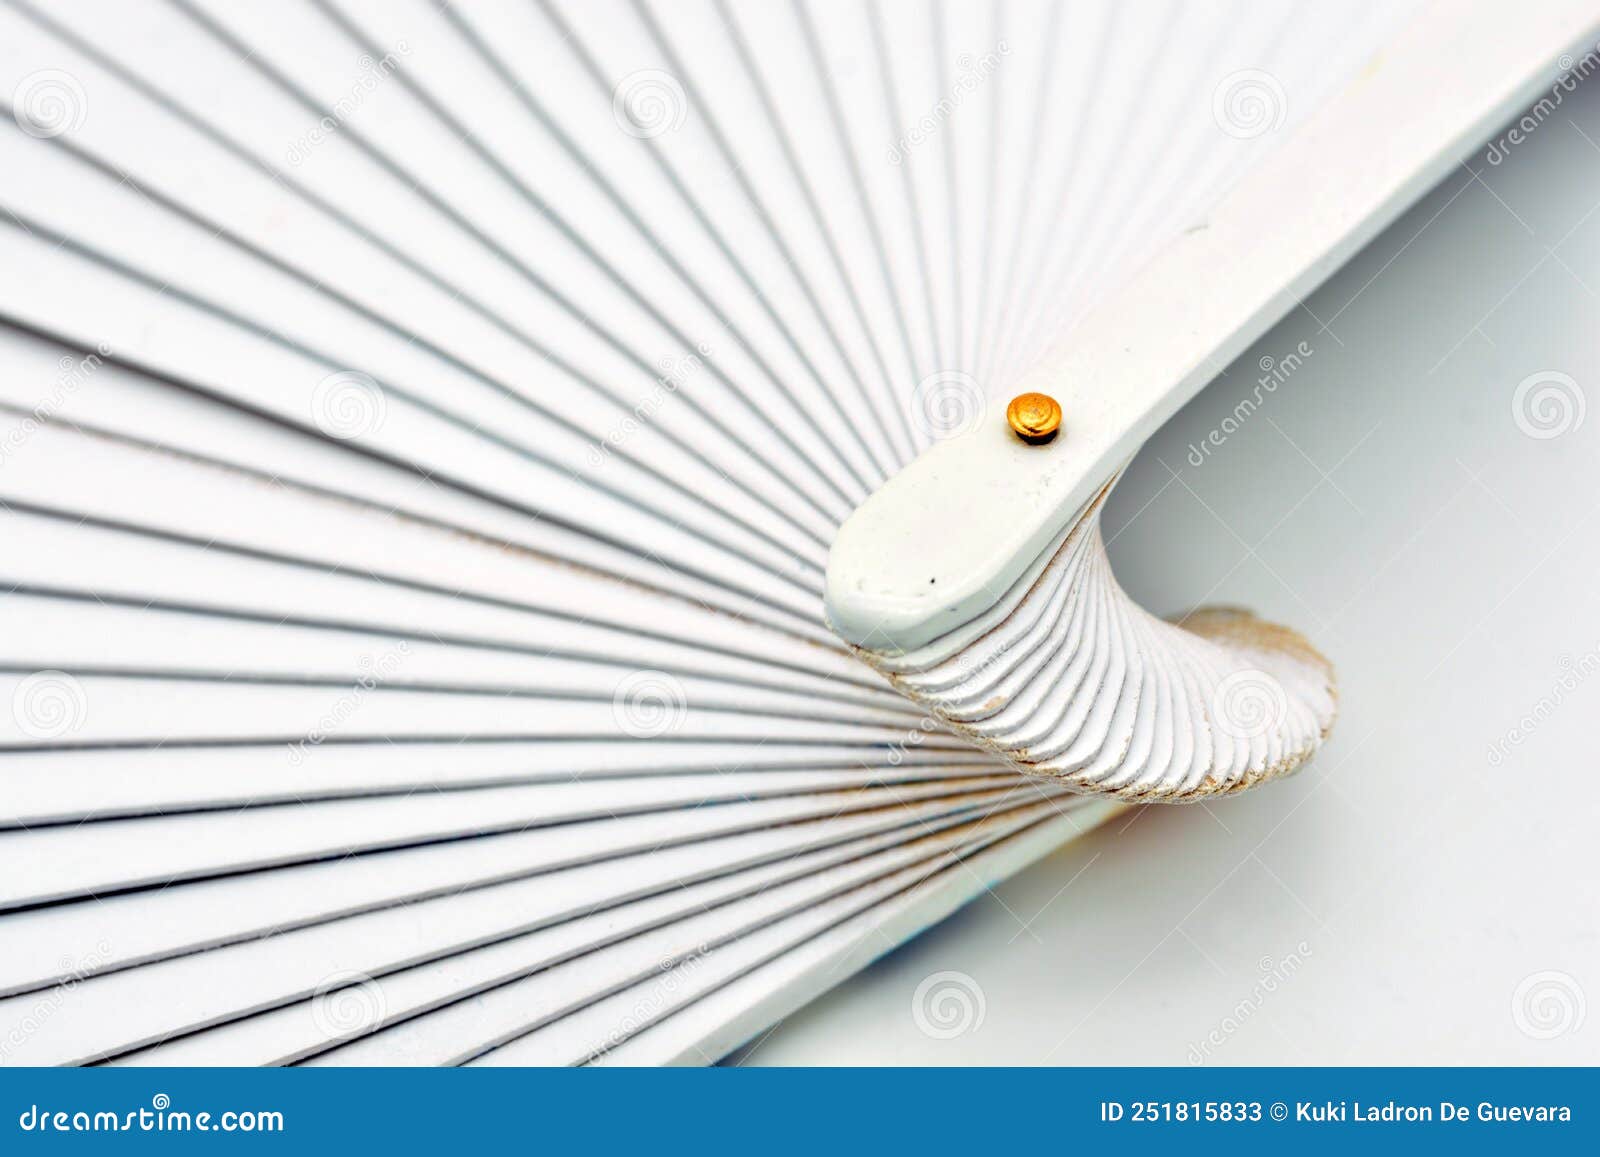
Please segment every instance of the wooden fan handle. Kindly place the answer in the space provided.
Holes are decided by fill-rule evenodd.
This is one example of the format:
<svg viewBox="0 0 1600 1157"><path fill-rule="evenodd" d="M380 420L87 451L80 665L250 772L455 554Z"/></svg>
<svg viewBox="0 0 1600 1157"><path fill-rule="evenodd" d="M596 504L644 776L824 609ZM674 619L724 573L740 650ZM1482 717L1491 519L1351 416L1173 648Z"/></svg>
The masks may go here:
<svg viewBox="0 0 1600 1157"><path fill-rule="evenodd" d="M1558 76L1560 58L1594 50L1600 17L1588 0L1539 0L1519 7L1513 20L1492 0L1436 4L1224 199L1204 224L1177 239L1068 335L1067 341L1008 391L1046 393L1061 406L1061 431L1047 441L1021 435L994 400L968 432L936 444L878 490L842 525L829 559L825 600L831 628L910 697L1025 771L1055 776L1082 790L1135 798L1194 799L1247 787L1299 766L1321 742L1333 720L1335 700L1330 666L1301 637L1240 612L1207 612L1174 626L1151 617L1125 597L1109 571L1099 533L1099 513L1112 481L1148 436L1292 307ZM1495 24L1496 37L1458 37L1456 28Z"/></svg>

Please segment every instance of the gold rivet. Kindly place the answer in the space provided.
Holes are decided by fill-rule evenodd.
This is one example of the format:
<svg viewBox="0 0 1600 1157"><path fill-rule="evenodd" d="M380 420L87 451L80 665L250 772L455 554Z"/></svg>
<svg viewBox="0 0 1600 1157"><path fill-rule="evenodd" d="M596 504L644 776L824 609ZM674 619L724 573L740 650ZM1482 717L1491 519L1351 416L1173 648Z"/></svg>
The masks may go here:
<svg viewBox="0 0 1600 1157"><path fill-rule="evenodd" d="M1058 432L1062 419L1062 410L1056 400L1044 393L1028 392L1014 397L1007 407L1007 419L1014 432L1025 441L1031 444L1040 444L1050 441Z"/></svg>

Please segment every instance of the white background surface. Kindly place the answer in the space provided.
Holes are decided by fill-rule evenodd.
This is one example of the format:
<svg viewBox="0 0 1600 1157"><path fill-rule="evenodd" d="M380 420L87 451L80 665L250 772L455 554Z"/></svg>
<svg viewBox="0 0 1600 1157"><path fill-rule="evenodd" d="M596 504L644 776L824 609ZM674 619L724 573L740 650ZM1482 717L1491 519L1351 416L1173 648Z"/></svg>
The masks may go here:
<svg viewBox="0 0 1600 1157"><path fill-rule="evenodd" d="M1341 678L1342 716L1324 752L1297 778L1210 806L1135 810L1029 870L794 1016L733 1058L753 1064L1171 1064L1600 1063L1600 958L1600 516L1600 80L1590 79L1497 166L1480 153L1251 350L1148 444L1112 501L1105 522L1120 580L1147 607L1170 615L1202 603L1241 603L1301 629L1334 660ZM941 1039L921 1031L912 1006L919 982L946 969L964 973L979 994L960 1034ZM1280 359L1305 340L1315 352L1196 467L1189 454L1254 391L1260 358ZM1519 382L1548 370L1571 376L1580 392L1565 412L1513 408Z"/></svg>

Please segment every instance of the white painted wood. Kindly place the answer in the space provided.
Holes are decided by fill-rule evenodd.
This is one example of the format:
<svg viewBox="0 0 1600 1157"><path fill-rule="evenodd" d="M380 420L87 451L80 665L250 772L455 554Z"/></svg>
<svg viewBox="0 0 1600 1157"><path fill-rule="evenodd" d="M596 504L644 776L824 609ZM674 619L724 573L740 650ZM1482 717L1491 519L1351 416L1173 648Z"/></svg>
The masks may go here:
<svg viewBox="0 0 1600 1157"><path fill-rule="evenodd" d="M827 572L827 614L836 631L915 699L1023 771L1050 776L1081 790L1131 799L1186 801L1243 789L1298 768L1315 751L1333 723L1336 701L1331 667L1304 638L1239 611L1197 611L1176 627L1152 619L1123 596L1108 568L1099 532L1099 511L1120 467L1142 440L1228 362L1537 92L1563 52L1585 49L1600 32L1600 20L1588 4L1554 0L1532 6L1505 36L1458 36L1461 23L1491 25L1499 5L1437 5L1385 48L1338 99L1085 319L1068 341L1009 387L1050 393L1065 412L1062 432L1043 446L1025 443L1012 432L1000 404L979 408L970 431L931 448L874 494L839 530Z"/></svg>
<svg viewBox="0 0 1600 1157"><path fill-rule="evenodd" d="M455 1005L584 954L784 882L803 879L820 869L894 850L906 840L903 833L891 830L862 838L838 839L814 850L771 832L759 833L761 859L750 864L718 859L710 848L693 848L701 876L671 878L673 853L652 852L634 862L589 866L541 877L536 908L546 914L513 925L498 921L499 939L360 982L350 994L327 985L309 999L224 1025L205 1034L182 1037L125 1055L117 1064L177 1064L189 1057L213 1063L283 1062L325 1053L327 1063L345 1063L367 1056L381 1063L418 1063L412 1027L399 1027L417 1016ZM926 817L914 826L923 838L969 822L971 812ZM1037 809L1037 793L1012 793L1014 799L991 801L981 813L996 816L1014 808ZM634 893L618 891L622 872L633 873ZM358 1017L328 1015L348 1003Z"/></svg>
<svg viewBox="0 0 1600 1157"><path fill-rule="evenodd" d="M812 796L707 809L682 810L374 852L360 856L298 864L239 877L221 877L99 897L8 914L0 926L0 994L36 994L72 977L88 977L379 909L528 877L577 869L592 863L603 894L618 902L729 869L745 867L865 835L895 833L908 838L934 829L947 818L1003 805L1009 795L1027 797L1038 789L1012 785L877 808L869 798L858 808L840 807L838 799ZM568 918L582 908L561 910Z"/></svg>
<svg viewBox="0 0 1600 1157"><path fill-rule="evenodd" d="M1116 806L1105 801L1084 801L1069 814L1048 817L1016 838L988 846L880 903L848 917L791 950L754 967L735 980L627 1038L589 1062L598 1065L698 1065L725 1055L830 986L833 975L854 973L883 954L885 942L896 942L900 930L935 923L965 901L1000 882L1031 856L1113 813Z"/></svg>
<svg viewBox="0 0 1600 1157"><path fill-rule="evenodd" d="M1251 787L1297 769L1315 752L1333 724L1337 703L1331 666L1301 636L1234 608L1194 612L1176 626L1153 617L1134 604L1114 582L1100 535L1099 511L1109 486L999 602L975 619L933 643L894 656L863 648L860 653L916 701L1023 772L1049 777L1081 791L1139 801L1190 802Z"/></svg>
<svg viewBox="0 0 1600 1157"><path fill-rule="evenodd" d="M1014 709L991 710L992 691L1019 705L1113 619L1126 640L1126 665L1165 671L1181 652L1131 609L1117 606L1108 575L1060 635L1045 630L1064 585L1039 551L1040 586L995 593L1008 612L869 669L828 630L823 572L838 524L949 428L946 401L1008 390L1090 304L1123 287L1353 77L1410 7L1360 3L1268 11L1017 0L1009 5L434 4L422 0L0 4L0 1063L706 1060L1112 811L1069 790L1117 785L1019 777ZM1197 689L1216 656L1190 646L1194 686L1154 681L1136 710L1093 705L1097 742L1144 750L1141 776L1200 752L1151 705ZM1259 137L1237 137L1212 109L1230 73L1259 69L1285 87L1282 123ZM704 965L641 1018L657 955ZM1464 31L1454 54L1487 72L1493 20ZM1242 776L1299 749L1255 740L1236 747ZM1015 637L981 672L955 662Z"/></svg>
<svg viewBox="0 0 1600 1157"><path fill-rule="evenodd" d="M608 898L590 885L587 897L562 887L579 885L570 872L566 880L538 877L394 907L277 936L84 981L74 991L75 999L28 1041L28 1055L40 1062L93 1059L102 1053L158 1041L168 1035L326 992L329 978L342 975L370 978L422 961L450 958L446 973L464 985L462 953L525 929L551 925L563 908L571 915L559 925L564 931L597 936L581 906L604 907ZM117 1023L117 1040L107 1038L107 1018ZM253 1058L258 1062L282 1059L270 1055Z"/></svg>
<svg viewBox="0 0 1600 1157"><path fill-rule="evenodd" d="M848 642L891 653L928 644L967 623L996 603L1076 519L1144 439L1233 358L1550 82L1561 54L1585 50L1600 36L1600 17L1583 0L1543 0L1519 8L1513 21L1496 0L1435 5L1383 50L1348 88L1216 205L1199 224L1173 240L1137 276L1084 319L1063 345L1005 388L1008 395L1038 388L1059 400L1065 416L1062 434L1043 446L1028 446L1010 432L1000 395L973 417L970 431L937 444L881 488L843 524L829 557L828 619Z"/></svg>
<svg viewBox="0 0 1600 1157"><path fill-rule="evenodd" d="M630 777L665 778L714 773L733 765L744 771L869 771L887 781L968 777L992 771L992 762L972 751L919 747L890 762L849 746L818 746L801 753L782 747L683 742L669 752L650 744L602 744L578 741L513 742L469 745L452 742L422 742L402 747L346 744L308 747L298 762L289 761L281 747L266 745L233 748L85 749L10 753L4 790L5 826L29 828L148 814L202 812L318 800L410 795L416 792L545 783L597 783Z"/></svg>
<svg viewBox="0 0 1600 1157"><path fill-rule="evenodd" d="M404 1056L411 1063L457 1063L478 1058L480 1063L573 1063L600 1042L623 1037L634 1027L628 1014L638 994L628 991L637 983L674 989L682 1000L695 986L674 983L674 975L697 972L697 962L722 944L737 941L741 953L758 951L773 934L785 936L793 919L805 924L825 920L835 904L859 905L874 892L904 881L906 873L925 875L946 853L999 832L1012 831L1039 817L1037 808L940 833L884 853L808 873L804 878L774 885L759 894L693 913L670 925L561 966L550 975L535 976L488 991L472 1002L454 1005L397 1030L329 1052L319 1063L358 1064Z"/></svg>

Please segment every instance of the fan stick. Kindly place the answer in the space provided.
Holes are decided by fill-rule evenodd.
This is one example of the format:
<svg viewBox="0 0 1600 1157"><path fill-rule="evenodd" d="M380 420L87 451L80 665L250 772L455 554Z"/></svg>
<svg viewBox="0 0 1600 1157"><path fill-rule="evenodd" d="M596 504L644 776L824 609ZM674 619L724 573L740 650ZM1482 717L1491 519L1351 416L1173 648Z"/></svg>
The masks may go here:
<svg viewBox="0 0 1600 1157"><path fill-rule="evenodd" d="M1099 530L1099 513L1126 456L1224 363L1239 353L1544 84L1551 49L1591 44L1600 26L1591 8L1574 0L1552 0L1532 10L1513 35L1472 41L1467 52L1438 53L1438 33L1460 20L1459 9L1442 5L1392 45L1374 66L1152 263L1103 303L1035 375L1044 402L1066 417L1063 433L1047 441L995 412L979 412L972 429L929 450L872 496L844 524L829 556L828 615L837 632L916 701L1020 770L1121 799L1184 802L1244 789L1299 768L1322 743L1337 712L1331 665L1296 633L1236 611L1194 612L1176 627L1135 608L1111 576ZM1382 122L1392 144L1372 158L1361 153L1369 127Z"/></svg>
<svg viewBox="0 0 1600 1157"><path fill-rule="evenodd" d="M409 1053L422 1063L573 1064L601 1048L635 1001L627 986L667 982L689 975L687 989L711 981L720 958L713 954L731 942L734 955L769 950L772 939L792 940L796 928L825 922L838 904L855 904L914 875L926 875L939 860L968 843L994 839L1038 817L1025 811L1018 816L1003 815L924 838L868 859L817 870L800 879L773 886L761 894L713 908L560 967L559 974L531 977L478 996L473 1002L444 1009L398 1030L392 1042L382 1034L328 1053L316 1063L358 1064ZM711 965L705 978L695 975L703 963Z"/></svg>
<svg viewBox="0 0 1600 1157"><path fill-rule="evenodd" d="M91 898L8 914L0 928L0 994L34 993L74 976L88 977L390 906L590 865L618 902L730 869L754 865L866 835L931 828L946 818L1004 806L1008 799L1030 800L1037 790L1012 785L918 802L875 799L841 801L828 796L749 803L483 836L469 841L429 844Z"/></svg>
<svg viewBox="0 0 1600 1157"><path fill-rule="evenodd" d="M595 893L595 904L616 906L573 912L568 919L435 960L384 974L381 981L358 982L354 992L340 994L337 990L124 1055L116 1064L182 1064L188 1057L206 1058L209 1063L292 1063L445 1006L456 1003L718 905L894 845L904 836L891 833L792 855L697 883L682 883L634 901L616 901L613 881ZM370 1014L350 1024L328 1026L325 1006L366 1000L382 991ZM414 1052L397 1042L410 1036L404 1029L384 1035L380 1050L387 1058L418 1060ZM544 900L563 899L570 891L549 877ZM925 830L932 835L953 821L943 819ZM565 875L581 875L586 868Z"/></svg>
<svg viewBox="0 0 1600 1157"><path fill-rule="evenodd" d="M1032 862L1117 813L1119 806L1102 801L1086 801L1080 810L1043 821L1016 836L963 858L961 862L840 922L770 960L761 963L720 988L683 1003L589 1061L600 1065L705 1065L729 1053L925 927L930 926Z"/></svg>
<svg viewBox="0 0 1600 1157"><path fill-rule="evenodd" d="M476 945L503 939L510 931L550 924L561 906L571 911L614 903L604 892L575 893L549 877L540 876L380 911L85 981L74 989L74 1000L27 1042L29 1058L91 1059L77 1053L94 1040L101 1054L147 1043L153 1036L189 1031L308 995L341 971L373 976L413 961L442 958ZM616 872L600 875L614 892Z"/></svg>

